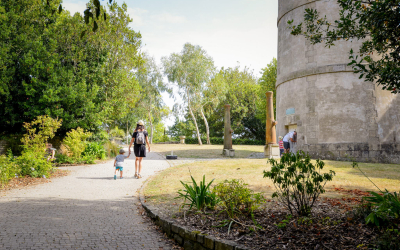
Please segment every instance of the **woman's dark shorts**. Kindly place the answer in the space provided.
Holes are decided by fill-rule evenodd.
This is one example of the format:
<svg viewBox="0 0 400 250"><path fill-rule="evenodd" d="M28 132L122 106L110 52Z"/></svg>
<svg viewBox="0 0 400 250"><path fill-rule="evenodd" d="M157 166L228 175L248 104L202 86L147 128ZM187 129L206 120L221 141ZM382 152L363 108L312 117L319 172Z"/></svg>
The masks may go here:
<svg viewBox="0 0 400 250"><path fill-rule="evenodd" d="M288 142L283 142L284 144L284 148L286 149L290 149L290 143Z"/></svg>
<svg viewBox="0 0 400 250"><path fill-rule="evenodd" d="M134 153L136 157L146 157L146 149L145 145L135 145L134 148Z"/></svg>

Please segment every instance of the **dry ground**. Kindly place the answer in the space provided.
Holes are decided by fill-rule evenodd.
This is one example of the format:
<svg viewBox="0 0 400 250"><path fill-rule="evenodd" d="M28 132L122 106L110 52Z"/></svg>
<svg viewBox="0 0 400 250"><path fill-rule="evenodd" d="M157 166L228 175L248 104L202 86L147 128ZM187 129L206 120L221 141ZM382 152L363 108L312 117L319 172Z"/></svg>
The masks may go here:
<svg viewBox="0 0 400 250"><path fill-rule="evenodd" d="M163 155L170 155L171 151L180 158L202 158L206 159L215 158L225 158L222 154L223 149L223 145L202 145L202 146L195 144L151 144L151 150L162 154ZM245 158L249 157L251 153L256 152L264 152L264 146L260 145L234 145L232 149L235 149L235 158Z"/></svg>

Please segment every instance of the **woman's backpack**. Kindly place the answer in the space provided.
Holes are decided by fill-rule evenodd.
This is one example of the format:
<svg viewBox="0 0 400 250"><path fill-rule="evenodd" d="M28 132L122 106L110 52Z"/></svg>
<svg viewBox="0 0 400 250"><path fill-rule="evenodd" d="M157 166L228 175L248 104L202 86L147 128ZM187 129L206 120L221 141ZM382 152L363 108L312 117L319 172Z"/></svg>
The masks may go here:
<svg viewBox="0 0 400 250"><path fill-rule="evenodd" d="M145 136L143 131L137 131L136 140L136 144L142 145L145 144Z"/></svg>

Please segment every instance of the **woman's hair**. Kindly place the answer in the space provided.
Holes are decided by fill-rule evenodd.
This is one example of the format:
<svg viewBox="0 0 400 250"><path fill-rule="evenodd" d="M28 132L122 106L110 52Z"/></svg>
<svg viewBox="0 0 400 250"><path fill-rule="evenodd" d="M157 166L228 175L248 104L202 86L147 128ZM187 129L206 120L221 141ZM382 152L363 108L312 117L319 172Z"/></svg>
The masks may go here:
<svg viewBox="0 0 400 250"><path fill-rule="evenodd" d="M141 125L137 124L135 131L139 130L137 129L145 130L145 129L144 125Z"/></svg>

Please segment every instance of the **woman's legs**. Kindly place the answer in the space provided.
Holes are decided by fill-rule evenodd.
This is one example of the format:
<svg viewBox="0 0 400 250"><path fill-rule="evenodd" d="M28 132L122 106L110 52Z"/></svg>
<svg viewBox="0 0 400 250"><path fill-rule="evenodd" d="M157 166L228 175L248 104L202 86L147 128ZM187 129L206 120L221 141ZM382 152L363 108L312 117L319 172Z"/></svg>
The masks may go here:
<svg viewBox="0 0 400 250"><path fill-rule="evenodd" d="M138 159L138 166L139 164L138 168L139 166L138 173L139 175L141 173L142 165L142 161L143 157L137 157Z"/></svg>
<svg viewBox="0 0 400 250"><path fill-rule="evenodd" d="M139 162L138 162L140 157L136 157L135 160L135 175L137 178L138 168Z"/></svg>

